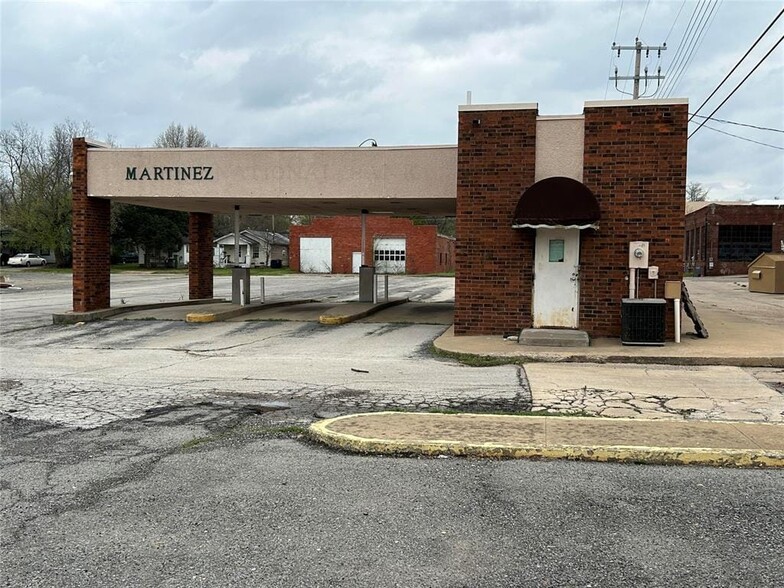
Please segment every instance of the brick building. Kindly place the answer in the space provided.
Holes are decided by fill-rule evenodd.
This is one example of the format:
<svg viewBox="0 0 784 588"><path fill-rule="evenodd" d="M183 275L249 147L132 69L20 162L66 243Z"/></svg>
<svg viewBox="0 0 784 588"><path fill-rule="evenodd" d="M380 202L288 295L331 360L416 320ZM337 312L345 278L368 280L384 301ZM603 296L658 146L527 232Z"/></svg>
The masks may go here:
<svg viewBox="0 0 784 588"><path fill-rule="evenodd" d="M396 218L384 215L367 215L365 225L365 265L375 265L378 271L385 273L427 274L454 271L455 239L437 233L436 225L417 225L409 218ZM294 225L290 227L290 259L291 267L303 272L314 273L358 273L361 262L362 239L361 232L361 216L326 217L317 218L307 225Z"/></svg>
<svg viewBox="0 0 784 588"><path fill-rule="evenodd" d="M458 150L455 334L515 334L527 327L579 328L594 336L619 336L621 331L621 301L630 294L629 242L648 241L650 263L659 267L659 280L639 279L637 297L662 297L664 280L681 280L686 176L687 130L687 102L683 100L639 100L635 101L587 102L582 115L567 117L539 116L536 104L480 106L470 105L459 107ZM667 312L667 332L672 336L674 318Z"/></svg>
<svg viewBox="0 0 784 588"><path fill-rule="evenodd" d="M784 202L774 201L743 202L717 201L687 202L685 221L684 270L699 275L721 275L746 274L749 263L762 253L784 251Z"/></svg>
<svg viewBox="0 0 784 588"><path fill-rule="evenodd" d="M680 99L587 102L579 116L540 116L536 104L463 105L458 108L458 146L303 149L119 149L78 138L74 143L73 202L74 310L83 312L109 307L109 214L111 201L189 211L190 298L212 297L213 213L256 214L351 215L344 220L323 219L308 227L292 228L291 266L300 268L306 248L314 270L350 272L360 249L360 210L394 211L397 216L456 216L455 281L455 331L456 335L513 334L526 327L580 329L593 336L620 336L622 298L662 298L664 281L681 279L683 271L688 102ZM415 227L406 219L367 215L365 259L388 266L405 261L405 272L439 272L451 265L450 244L437 239L434 227ZM643 242L647 265L658 267L658 277L633 269L632 242ZM667 312L667 335L673 336L673 315Z"/></svg>

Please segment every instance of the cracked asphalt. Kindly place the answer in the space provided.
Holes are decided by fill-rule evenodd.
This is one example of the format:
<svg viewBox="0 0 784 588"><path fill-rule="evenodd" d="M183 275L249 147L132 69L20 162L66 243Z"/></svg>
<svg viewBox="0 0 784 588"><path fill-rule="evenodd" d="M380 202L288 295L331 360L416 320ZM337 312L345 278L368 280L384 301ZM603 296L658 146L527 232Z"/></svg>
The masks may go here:
<svg viewBox="0 0 784 588"><path fill-rule="evenodd" d="M139 418L148 410L215 400L242 402L248 399L290 402L292 422L314 421L314 413L391 409L530 410L531 398L523 370L517 366L473 368L433 357L429 352L430 342L444 330L445 326L356 323L333 328L312 323L267 321L191 324L169 321L113 320L66 326L44 325L35 320L20 324L9 320L3 329L0 412L23 418L82 428L100 427L117 420ZM441 278L403 278L396 282L397 291L413 297L439 300L449 294L452 280ZM354 278L322 278L323 288L310 294L320 298L351 297ZM41 300L52 292L46 289L3 294L3 315L13 315L13 304L25 299ZM147 276L151 297L159 284L162 292L171 290L171 277ZM307 275L305 280L292 279L299 293L313 284L314 278ZM138 300L144 299L136 275L128 278ZM116 296L132 296L123 290L123 276L117 277Z"/></svg>
<svg viewBox="0 0 784 588"><path fill-rule="evenodd" d="M784 575L783 473L773 470L738 470L563 462L385 458L343 454L314 445L300 435L317 414L396 407L521 410L545 398L531 393L531 386L584 403L585 410L611 407L615 400L630 402L623 389L643 390L641 374L609 367L593 372L585 365L579 387L565 365L537 373L536 365L472 368L430 356L429 344L443 326L359 323L332 328L306 323L261 322L196 325L155 321L109 321L72 326L52 326L47 314L67 307L63 276L28 273L29 289L0 294L2 353L0 369L0 580L1 586L271 586L465 587L554 586L779 586ZM182 276L119 276L113 295L141 302L176 294L185 285ZM708 369L701 384L689 390L692 398L699 399L715 378L741 377L734 370L718 374ZM649 386L674 392L673 373L648 371ZM775 395L778 373L740 372ZM347 283L328 280L328 297L349 296ZM399 285L411 293L442 289L415 283Z"/></svg>
<svg viewBox="0 0 784 588"><path fill-rule="evenodd" d="M784 422L784 370L775 368L699 367L578 364L534 364L473 368L431 356L430 343L445 327L423 324L387 324L364 321L336 328L303 322L264 321L188 324L180 321L114 320L67 326L52 326L49 313L64 310L70 275L18 271L11 279L24 285L21 291L0 290L0 310L3 319L0 376L0 413L81 428L99 427L116 420L137 418L150 409L223 399L291 402L293 423L315 419L314 414L399 409L434 409L515 411L528 410L627 417ZM293 275L267 280L267 292L272 297L310 298L328 301L351 300L355 295L356 277ZM140 275L132 273L113 276L113 298L138 303L183 297L188 284L185 275ZM391 281L392 294L422 301L443 302L453 295L453 279L402 276ZM229 279L216 278L216 295L228 294Z"/></svg>
<svg viewBox="0 0 784 588"><path fill-rule="evenodd" d="M367 457L335 452L308 442L288 422L285 409L201 403L155 409L136 419L114 421L100 428L80 429L0 416L0 516L0 585L17 587L188 586L504 587L523 586L778 586L784 574L782 516L783 475L778 471L561 462Z"/></svg>

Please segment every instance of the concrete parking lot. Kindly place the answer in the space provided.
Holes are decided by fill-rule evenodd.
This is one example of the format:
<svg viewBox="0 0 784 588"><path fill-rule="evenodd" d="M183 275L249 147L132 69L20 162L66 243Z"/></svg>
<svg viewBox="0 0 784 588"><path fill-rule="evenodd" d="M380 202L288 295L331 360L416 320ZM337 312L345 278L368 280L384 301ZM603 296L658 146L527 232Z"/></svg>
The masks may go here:
<svg viewBox="0 0 784 588"><path fill-rule="evenodd" d="M782 576L781 500L784 478L775 471L765 471L562 462L384 458L339 454L304 440L303 427L317 418L340 412L386 408L520 411L536 402L526 371L553 389L573 384L556 379L564 371L560 365L469 367L431 355L430 344L446 325L360 322L331 328L311 322L268 320L200 324L154 320L113 320L69 326L51 325L51 314L69 307L70 275L25 272L15 279L25 289L0 291L0 438L0 503L2 507L0 584L11 586L365 586L504 587L517 585L632 586L777 586ZM187 282L178 275L114 275L114 304L154 302L184 296ZM353 279L293 276L269 287L276 295L322 297L330 303L352 297ZM650 368L644 382L612 365L592 365L573 372L570 378L603 378L604 385L643 390L666 386ZM451 294L448 278L400 281L398 292L443 306ZM775 395L776 389L748 370L700 367L701 379L716 378L737 386L739 374ZM228 295L228 280L217 279L216 294ZM680 377L688 378L693 368L677 367ZM667 418L695 418L686 411Z"/></svg>
<svg viewBox="0 0 784 588"><path fill-rule="evenodd" d="M50 313L69 307L70 279L68 275L26 270L8 276L24 289L0 292L2 320L2 378L4 393L0 399L0 412L74 426L93 427L124 418L137 418L149 409L199 402L285 401L294 404L289 418L303 422L314 419L314 413L388 409L537 410L653 418L784 421L784 370L777 368L626 366L587 363L564 365L545 363L474 368L431 356L430 344L447 328L455 285L451 278L399 276L390 281L391 294L417 301L342 327L324 327L313 322L324 308L356 298L357 279L353 276L290 275L267 279L267 299L314 299L316 304L263 311L222 323L191 325L178 320L149 320L150 313L143 311L119 316L112 320L68 326L52 326ZM769 325L784 321L784 297L747 293L740 278L705 278L689 282L696 304L709 315ZM113 305L184 300L188 277L181 274L122 273L113 276ZM230 295L230 278L218 276L215 289L218 296ZM188 310L171 309L160 316L181 319ZM722 337L722 324L708 324L718 338ZM499 338L496 344L517 347Z"/></svg>

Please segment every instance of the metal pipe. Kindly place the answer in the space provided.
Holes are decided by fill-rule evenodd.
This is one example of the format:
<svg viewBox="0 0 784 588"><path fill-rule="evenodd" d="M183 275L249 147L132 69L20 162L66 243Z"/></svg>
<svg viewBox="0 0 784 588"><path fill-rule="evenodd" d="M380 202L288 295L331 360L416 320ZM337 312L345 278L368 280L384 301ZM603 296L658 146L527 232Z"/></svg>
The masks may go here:
<svg viewBox="0 0 784 588"><path fill-rule="evenodd" d="M365 266L366 233L366 218L368 211L362 208L361 213L361 266Z"/></svg>
<svg viewBox="0 0 784 588"><path fill-rule="evenodd" d="M235 205L234 211L234 224L235 256L235 264L240 267L240 209L239 205Z"/></svg>
<svg viewBox="0 0 784 588"><path fill-rule="evenodd" d="M681 301L679 297L674 300L674 309L675 317L674 315L675 323L675 342L680 344L681 340Z"/></svg>
<svg viewBox="0 0 784 588"><path fill-rule="evenodd" d="M385 301L389 301L389 274L384 274L385 282Z"/></svg>
<svg viewBox="0 0 784 588"><path fill-rule="evenodd" d="M261 303L265 303L265 279L262 275L260 278L260 297Z"/></svg>

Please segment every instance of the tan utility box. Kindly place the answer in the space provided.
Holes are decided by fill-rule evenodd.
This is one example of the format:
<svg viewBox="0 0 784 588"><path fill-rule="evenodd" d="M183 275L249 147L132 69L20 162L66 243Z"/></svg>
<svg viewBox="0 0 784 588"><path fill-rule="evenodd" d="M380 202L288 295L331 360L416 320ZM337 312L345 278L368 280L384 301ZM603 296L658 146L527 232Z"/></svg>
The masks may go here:
<svg viewBox="0 0 784 588"><path fill-rule="evenodd" d="M750 292L757 292L779 294L784 294L784 253L762 253L748 267L748 286Z"/></svg>
<svg viewBox="0 0 784 588"><path fill-rule="evenodd" d="M664 289L664 299L681 299L681 281L666 281Z"/></svg>

